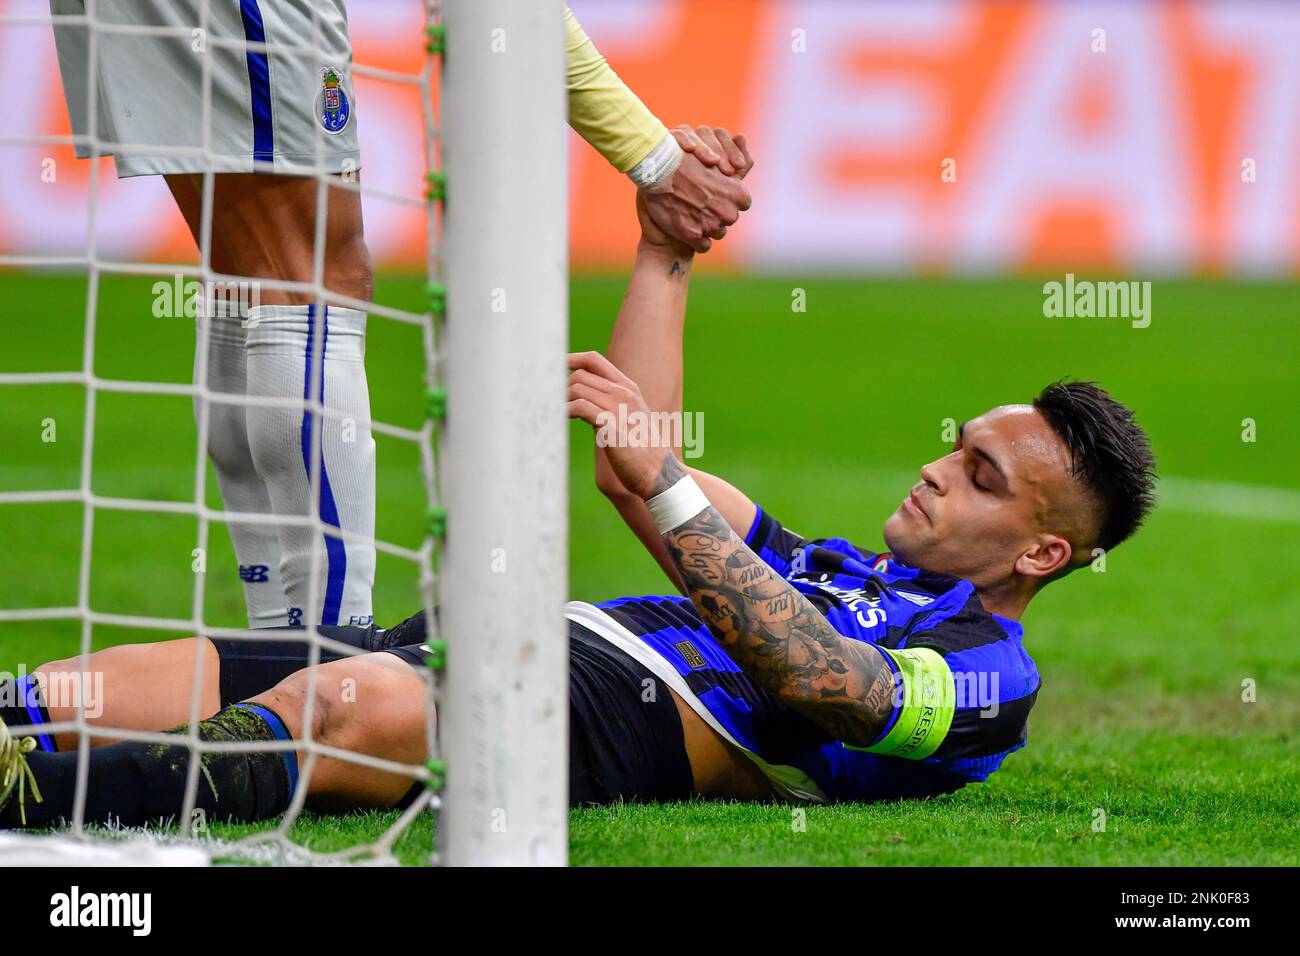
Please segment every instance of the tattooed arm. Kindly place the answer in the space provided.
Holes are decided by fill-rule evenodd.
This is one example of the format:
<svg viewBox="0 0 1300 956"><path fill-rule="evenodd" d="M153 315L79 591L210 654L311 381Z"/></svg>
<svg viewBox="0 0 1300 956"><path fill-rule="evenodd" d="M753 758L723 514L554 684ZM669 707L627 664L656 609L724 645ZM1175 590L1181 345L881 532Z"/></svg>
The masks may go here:
<svg viewBox="0 0 1300 956"><path fill-rule="evenodd" d="M886 726L893 711L894 673L882 654L870 646L841 636L805 597L750 550L716 507L710 507L662 537L672 564L703 620L731 657L755 683L844 743L856 746L870 745ZM613 447L607 450L623 484L644 501L666 490L688 473L684 466L665 449ZM616 405L608 392L570 381L570 414L597 426L600 415ZM613 380L618 370L597 352L571 356L570 365ZM644 401L634 386L619 397L633 406L644 408Z"/></svg>
<svg viewBox="0 0 1300 956"><path fill-rule="evenodd" d="M681 416L683 400L683 335L689 280L695 255L690 246L676 241L659 229L647 210L644 197L638 194L637 211L642 233L629 286L614 325L608 347L608 358L627 380L639 388L649 411ZM685 589L643 501L624 487L610 463L606 450L598 441L595 451L595 479L599 488L673 583L685 594ZM757 507L745 494L721 478L699 470L687 468L711 502L742 535L753 522ZM597 388L603 387L602 377L579 369L572 380ZM746 150L742 162L735 164L735 175L742 179L753 165ZM679 461L683 455L679 443L671 448ZM670 429L674 440L680 438L684 429ZM736 149L728 137L725 144Z"/></svg>
<svg viewBox="0 0 1300 956"><path fill-rule="evenodd" d="M894 679L884 656L870 646L841 636L807 599L749 549L716 509L711 507L663 537L694 605L712 633L752 680L837 739L852 745L865 746L876 740L893 712ZM675 460L667 460L654 493L670 488L685 472Z"/></svg>

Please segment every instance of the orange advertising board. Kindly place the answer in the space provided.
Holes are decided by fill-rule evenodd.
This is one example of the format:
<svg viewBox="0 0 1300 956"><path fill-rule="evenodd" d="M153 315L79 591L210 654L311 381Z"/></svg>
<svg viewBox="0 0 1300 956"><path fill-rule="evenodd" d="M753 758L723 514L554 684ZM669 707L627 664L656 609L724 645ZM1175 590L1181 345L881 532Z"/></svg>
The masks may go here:
<svg viewBox="0 0 1300 956"><path fill-rule="evenodd" d="M717 124L747 134L758 164L750 180L755 206L710 258L737 268L912 272L1018 272L1077 268L1292 275L1300 265L1300 4L1237 2L856 2L832 0L571 0L578 18L620 75L666 123ZM0 179L0 252L48 253L85 250L88 166L61 144L0 145L9 175ZM569 172L571 252L574 267L612 267L625 263L636 232L630 184L575 136ZM102 255L167 262L193 258L192 246L162 184L152 179L117 181L106 164L98 197L96 248ZM424 170L418 97L412 89L363 77L355 81L365 183L418 196ZM0 26L0 86L7 91L0 137L68 132L49 26ZM357 62L415 72L422 62L421 5L413 0L368 0L349 5ZM367 236L381 265L422 262L422 213L378 198L367 198ZM0 0L0 12L46 12L45 2ZM52 158L58 175L52 183L41 181L42 163Z"/></svg>

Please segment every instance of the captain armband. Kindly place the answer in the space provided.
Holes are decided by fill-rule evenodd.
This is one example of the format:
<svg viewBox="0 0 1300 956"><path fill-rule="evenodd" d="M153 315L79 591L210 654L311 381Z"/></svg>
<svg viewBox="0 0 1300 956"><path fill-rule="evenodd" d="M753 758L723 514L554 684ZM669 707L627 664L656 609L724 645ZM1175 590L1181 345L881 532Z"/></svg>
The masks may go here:
<svg viewBox="0 0 1300 956"><path fill-rule="evenodd" d="M845 748L913 760L922 760L930 756L938 749L951 727L955 710L955 680L942 654L928 648L891 649L875 645L876 649L888 657L895 668L894 703L897 718L884 736L871 744L861 747L844 744Z"/></svg>

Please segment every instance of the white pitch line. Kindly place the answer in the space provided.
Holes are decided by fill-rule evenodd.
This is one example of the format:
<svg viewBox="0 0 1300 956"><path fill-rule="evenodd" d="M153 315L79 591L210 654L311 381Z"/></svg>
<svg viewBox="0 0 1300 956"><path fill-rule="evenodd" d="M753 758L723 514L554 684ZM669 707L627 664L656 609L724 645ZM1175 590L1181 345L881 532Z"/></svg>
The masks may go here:
<svg viewBox="0 0 1300 956"><path fill-rule="evenodd" d="M1294 489L1175 477L1161 479L1158 486L1158 510L1163 510L1288 523L1300 523L1300 490Z"/></svg>
<svg viewBox="0 0 1300 956"><path fill-rule="evenodd" d="M1300 524L1300 489L1217 481L1172 476L1159 479L1157 510L1293 524ZM919 479L917 472L896 469L839 465L830 467L808 464L794 467L782 466L782 473L805 471L813 475L824 475L828 472L848 472L860 479L870 479L883 485L899 487L901 495ZM737 471L754 474L753 484L757 485L763 469L751 466ZM15 467L0 466L0 474L22 471ZM13 492L15 502L24 494L36 495L40 492ZM740 481L741 477L732 472L732 480ZM73 489L69 494L80 494Z"/></svg>
<svg viewBox="0 0 1300 956"><path fill-rule="evenodd" d="M1160 478L1157 487L1157 514L1163 511L1238 518L1300 525L1300 489L1169 476ZM781 473L786 474L801 472L823 476L828 472L850 474L861 480L867 479L886 487L897 487L901 495L920 479L917 472L882 467L843 465L826 467L811 463L794 467L782 466ZM756 476L762 473L762 468L749 468Z"/></svg>

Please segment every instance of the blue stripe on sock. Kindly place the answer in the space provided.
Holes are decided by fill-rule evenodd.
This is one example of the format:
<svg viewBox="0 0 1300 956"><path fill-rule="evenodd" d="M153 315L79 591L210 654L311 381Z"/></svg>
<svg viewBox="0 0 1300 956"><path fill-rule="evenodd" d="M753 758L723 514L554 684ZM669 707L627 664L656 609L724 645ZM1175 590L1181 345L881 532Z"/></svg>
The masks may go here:
<svg viewBox="0 0 1300 956"><path fill-rule="evenodd" d="M341 538L325 533L324 538L327 560L327 579L320 625L333 626L338 624L340 615L347 570L346 548ZM305 354L304 400L310 400L312 373L318 376L318 399L324 405L325 356L328 339L328 305L323 312L322 346L318 363L313 361L315 305L308 305L307 344ZM335 528L341 528L339 516L326 468L322 441L320 456L320 478L319 509L321 520L326 524ZM304 408L301 436L303 461L309 480L312 472L310 461L314 415Z"/></svg>
<svg viewBox="0 0 1300 956"><path fill-rule="evenodd" d="M293 739L278 716L268 709L253 703L241 702L232 706L252 711L261 717L272 731L276 740L288 741ZM290 749L281 753L287 770L289 782L289 797L291 801L298 785L298 770L296 753Z"/></svg>
<svg viewBox="0 0 1300 956"><path fill-rule="evenodd" d="M38 726L46 723L40 711L40 706L29 702L29 690L31 683L31 675L23 674L16 681L15 686L28 714L30 724ZM42 751L53 753L57 750L51 738L43 733L37 733L37 739Z"/></svg>
<svg viewBox="0 0 1300 956"><path fill-rule="evenodd" d="M248 49L245 54L249 73L253 130L254 161L273 161L274 151L272 108L269 75L269 60L267 52ZM241 0L240 9L246 40L265 43L265 28L258 0Z"/></svg>

